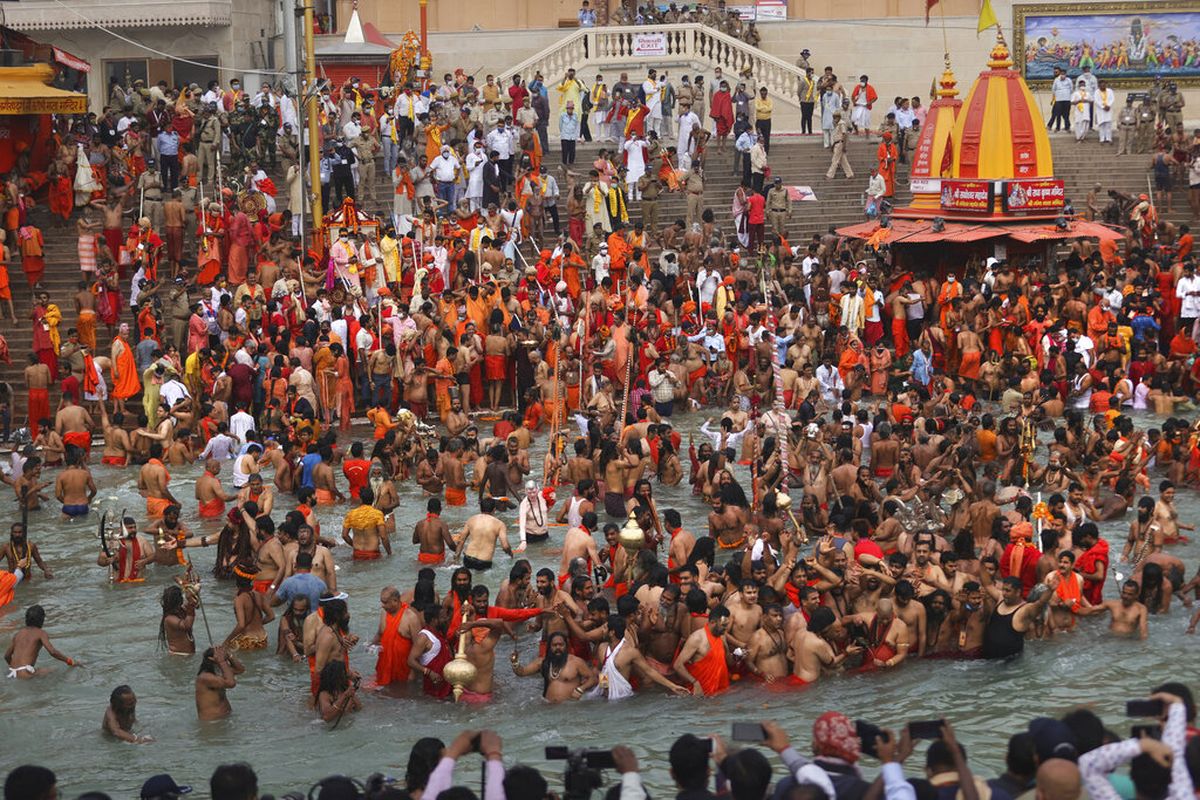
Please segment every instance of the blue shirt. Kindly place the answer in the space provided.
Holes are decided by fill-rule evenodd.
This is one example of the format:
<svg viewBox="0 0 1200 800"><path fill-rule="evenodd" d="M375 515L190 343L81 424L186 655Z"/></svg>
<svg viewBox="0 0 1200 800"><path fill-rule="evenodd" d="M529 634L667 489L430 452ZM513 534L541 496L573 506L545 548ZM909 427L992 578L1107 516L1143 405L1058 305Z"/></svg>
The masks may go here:
<svg viewBox="0 0 1200 800"><path fill-rule="evenodd" d="M569 115L565 112L560 115L560 139L567 141L574 141L579 138L580 128L580 118L577 113Z"/></svg>
<svg viewBox="0 0 1200 800"><path fill-rule="evenodd" d="M156 138L156 142L160 156L173 156L178 154L180 141L178 133L174 131L163 131L158 134Z"/></svg>
<svg viewBox="0 0 1200 800"><path fill-rule="evenodd" d="M1161 327L1159 323L1150 315L1140 314L1131 320L1130 324L1134 332L1134 341L1141 342L1154 338Z"/></svg>
<svg viewBox="0 0 1200 800"><path fill-rule="evenodd" d="M318 606L320 598L327 593L326 583L320 578L310 573L295 573L278 585L275 595L286 604L290 604L295 597L304 596L308 597L310 602L310 610L315 610Z"/></svg>
<svg viewBox="0 0 1200 800"><path fill-rule="evenodd" d="M302 474L300 486L306 488L315 489L315 485L313 479L313 472L315 468L321 461L321 457L319 453L311 453L304 456L301 460Z"/></svg>
<svg viewBox="0 0 1200 800"><path fill-rule="evenodd" d="M933 369L931 359L920 348L913 352L912 365L912 372L914 380L923 385L928 386L931 381Z"/></svg>

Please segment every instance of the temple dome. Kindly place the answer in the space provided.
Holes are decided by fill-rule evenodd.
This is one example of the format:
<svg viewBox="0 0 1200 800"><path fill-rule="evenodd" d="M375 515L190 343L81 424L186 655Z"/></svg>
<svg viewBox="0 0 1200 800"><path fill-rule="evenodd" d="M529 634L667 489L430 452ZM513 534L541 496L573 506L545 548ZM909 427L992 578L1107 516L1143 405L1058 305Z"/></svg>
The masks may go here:
<svg viewBox="0 0 1200 800"><path fill-rule="evenodd" d="M999 179L1049 177L1054 175L1050 142L1043 117L1036 101L1021 75L1012 68L1012 61L1002 33L998 31L996 43L991 52L988 68L980 73L960 109L951 136L953 165L950 178L998 180Z"/></svg>
<svg viewBox="0 0 1200 800"><path fill-rule="evenodd" d="M910 174L912 197L910 209L897 210L898 215L905 211L920 212L939 209L940 187L940 178L951 177L953 165L951 138L962 103L958 98L957 82L947 55L945 69L937 83L936 98L930 105L914 152Z"/></svg>

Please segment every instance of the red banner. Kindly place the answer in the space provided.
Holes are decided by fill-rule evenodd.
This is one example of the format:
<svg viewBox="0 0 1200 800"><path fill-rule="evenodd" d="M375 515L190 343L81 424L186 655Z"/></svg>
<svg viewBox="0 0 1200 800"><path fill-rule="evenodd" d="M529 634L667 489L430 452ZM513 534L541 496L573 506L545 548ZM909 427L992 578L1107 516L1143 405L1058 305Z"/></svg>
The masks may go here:
<svg viewBox="0 0 1200 800"><path fill-rule="evenodd" d="M980 213L990 213L992 209L993 189L993 182L982 180L962 180L942 179L941 184L941 194L940 205L943 210L952 211Z"/></svg>
<svg viewBox="0 0 1200 800"><path fill-rule="evenodd" d="M1003 207L1005 211L1014 212L1045 211L1057 211L1063 209L1065 202L1065 187L1063 179L1026 179L1024 180L1011 180L1003 182Z"/></svg>

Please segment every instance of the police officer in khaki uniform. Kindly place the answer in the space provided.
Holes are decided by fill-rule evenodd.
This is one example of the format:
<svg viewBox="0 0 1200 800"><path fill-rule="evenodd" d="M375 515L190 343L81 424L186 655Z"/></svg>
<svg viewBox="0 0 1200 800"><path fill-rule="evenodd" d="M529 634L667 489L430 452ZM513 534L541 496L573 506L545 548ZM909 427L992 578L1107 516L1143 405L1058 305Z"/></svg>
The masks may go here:
<svg viewBox="0 0 1200 800"><path fill-rule="evenodd" d="M1182 110L1184 106L1184 99L1175 82L1169 82L1159 97L1159 110L1168 130L1173 133L1182 122Z"/></svg>
<svg viewBox="0 0 1200 800"><path fill-rule="evenodd" d="M1120 112L1118 116L1118 148L1117 155L1132 154L1134 150L1138 119L1137 112L1133 106L1133 99L1131 95L1127 95L1126 105Z"/></svg>
<svg viewBox="0 0 1200 800"><path fill-rule="evenodd" d="M138 177L139 200L142 204L142 214L150 219L152 228L158 232L164 232L163 191L163 183L161 174L158 170L156 163L153 159L146 159L146 170Z"/></svg>
<svg viewBox="0 0 1200 800"><path fill-rule="evenodd" d="M1146 98L1138 109L1138 116L1136 136L1136 148L1135 153L1143 154L1149 152L1152 144L1156 115L1156 111L1150 100Z"/></svg>
<svg viewBox="0 0 1200 800"><path fill-rule="evenodd" d="M782 237L786 238L787 232L787 225L790 218L791 202L787 189L783 186L781 177L775 176L772 188L766 193L766 203L770 225L773 232Z"/></svg>
<svg viewBox="0 0 1200 800"><path fill-rule="evenodd" d="M215 182L217 150L221 145L222 133L222 127L221 120L214 103L203 117L199 126L198 143L198 162L199 178L201 182Z"/></svg>
<svg viewBox="0 0 1200 800"><path fill-rule="evenodd" d="M842 113L836 110L833 114L834 129L832 134L833 150L830 167L826 174L827 179L834 179L839 164L847 180L853 178L854 174L846 153L846 149L851 127L842 117Z"/></svg>

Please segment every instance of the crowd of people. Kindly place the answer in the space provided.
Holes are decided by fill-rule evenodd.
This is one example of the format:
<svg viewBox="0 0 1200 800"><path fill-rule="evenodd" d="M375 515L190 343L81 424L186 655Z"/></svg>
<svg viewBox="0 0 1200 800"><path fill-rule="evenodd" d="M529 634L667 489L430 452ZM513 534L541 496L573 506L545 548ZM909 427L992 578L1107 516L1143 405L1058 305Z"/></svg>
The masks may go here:
<svg viewBox="0 0 1200 800"><path fill-rule="evenodd" d="M948 718L909 722L895 731L830 710L815 718L807 746L794 743L785 728L772 721L734 724L732 742L713 732L677 736L665 755L652 754L648 766L668 766L677 800L768 800L858 800L883 796L893 800L974 799L1103 800L1191 800L1200 772L1200 729L1194 728L1196 708L1188 686L1171 681L1156 688L1137 713L1157 723L1137 725L1131 738L1114 733L1091 709L1074 709L1060 718L1041 716L1009 735L1004 751L1004 771L988 779L973 765ZM587 800L601 789L608 800L648 800L642 762L630 747L582 748L557 755L568 760L561 794L553 791L542 770L527 764L505 765L504 740L492 730L463 730L448 744L430 736L412 744L401 779L375 772L362 781L336 774L316 782L308 789L269 795L261 791L255 770L246 763L223 764L214 770L208 786L212 800L304 800L540 800L560 796L570 800ZM6 776L4 800L58 800L56 773L44 767L26 765L13 768ZM143 782L140 800L178 800L193 790L163 772ZM470 785L463 769L476 753L484 761L480 792ZM110 800L110 794L89 790L75 800ZM115 716L133 719L133 705L119 707L114 693ZM878 769L875 778L863 768Z"/></svg>
<svg viewBox="0 0 1200 800"><path fill-rule="evenodd" d="M304 665L313 713L331 724L362 707L361 679L348 654L369 638L377 660L368 684L416 697L492 702L498 642L534 634L539 655L509 667L548 702L616 701L640 691L709 695L761 683L800 688L848 671L896 670L917 659L1017 657L1030 637L1075 640L1097 630L1079 618L1103 615L1112 634L1143 640L1177 598L1190 607L1200 582L1170 550L1191 529L1174 504L1200 481L1200 427L1185 418L1200 381L1200 285L1190 229L1159 220L1149 197L1116 207L1125 240L1075 243L1045 264L974 258L943 272L897 263L891 251L793 224L786 190L765 175L773 104L765 87L684 79L667 105L664 79L652 69L642 82L521 81L448 74L440 85L379 92L354 79L320 92L327 200L346 214L321 249L298 239L302 186L291 97L273 90L115 87L100 118L56 119L57 156L48 176L49 208L76 229L82 281L71 299L38 293L27 377L30 444L13 452L9 482L23 517L0 550L0 604L29 605L5 655L10 677L25 681L46 671L41 653L75 666L48 635L71 625L20 599L32 581L54 575L25 519L94 517L98 475L108 468L136 468L145 512L115 520L96 561L116 583L162 582L161 650L198 659L194 706L201 721L232 714L229 693L263 648ZM428 513L410 530L419 568L369 602L351 599L370 622L351 633L350 599L338 590L337 563L391 558L398 506L418 493ZM706 147L747 172L729 226L709 209L703 183ZM838 165L852 129L871 130L875 91L863 75L829 144ZM882 181L893 184L912 103L898 97L880 138ZM103 725L109 736L139 744L133 687L117 687ZM560 226L557 181L547 166L549 105L558 107L567 202ZM236 624L198 647L193 625L204 604L226 603ZM663 506L654 493L685 481L711 511L701 520ZM346 196L373 211L377 152L394 189L385 214L356 222ZM9 183L19 199L4 227L25 236L36 179L16 172ZM615 148L576 174L570 135L609 139ZM670 190L687 193L688 218L659 224L655 199ZM1128 538L1118 558L1097 526L1129 518ZM699 412L715 414L686 445L671 421ZM495 567L497 548L514 557L495 595L478 578ZM192 496L180 496L172 468L202 463ZM446 670L461 642L472 678L457 684ZM271 169L285 170L289 209L276 207ZM322 530L318 516L345 502L341 531ZM351 420L364 415L374 435L358 441ZM199 529L197 518L221 520L219 534ZM101 351L98 321L114 336ZM948 737L942 759L962 756Z"/></svg>

